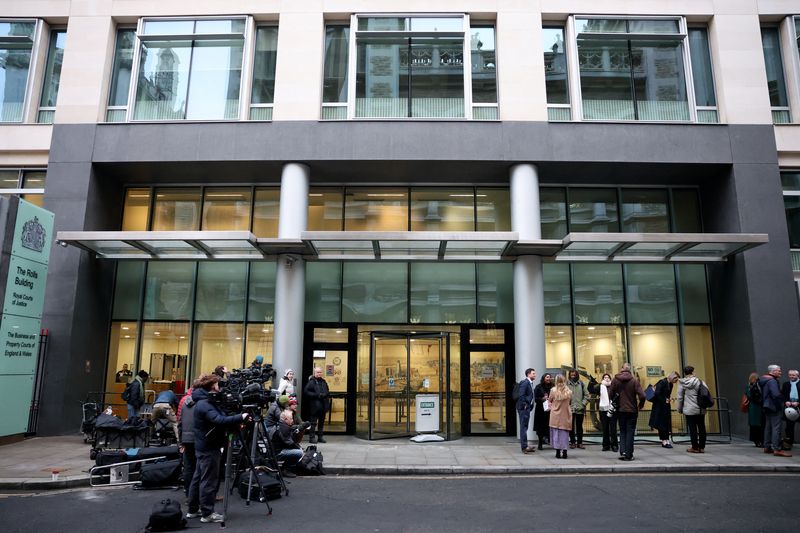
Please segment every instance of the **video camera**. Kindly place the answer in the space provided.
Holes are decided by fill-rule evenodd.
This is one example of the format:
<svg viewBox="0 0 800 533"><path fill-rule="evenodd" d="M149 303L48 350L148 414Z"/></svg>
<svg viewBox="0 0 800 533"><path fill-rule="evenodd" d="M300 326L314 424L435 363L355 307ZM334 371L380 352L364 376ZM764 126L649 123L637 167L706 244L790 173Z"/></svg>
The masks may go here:
<svg viewBox="0 0 800 533"><path fill-rule="evenodd" d="M241 413L247 408L263 408L275 400L277 391L265 386L265 384L272 381L276 376L276 372L269 363L259 367L252 367L233 370L226 381L220 381L220 391L215 396L214 401L222 410L229 414Z"/></svg>

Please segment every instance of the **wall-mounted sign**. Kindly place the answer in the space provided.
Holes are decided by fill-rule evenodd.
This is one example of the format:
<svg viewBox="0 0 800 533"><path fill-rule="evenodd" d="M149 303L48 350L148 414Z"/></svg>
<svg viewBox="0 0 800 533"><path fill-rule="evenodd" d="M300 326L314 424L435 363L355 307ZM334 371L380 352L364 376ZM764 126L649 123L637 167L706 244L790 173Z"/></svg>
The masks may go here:
<svg viewBox="0 0 800 533"><path fill-rule="evenodd" d="M662 366L646 366L646 373L647 377L659 377L663 376Z"/></svg>
<svg viewBox="0 0 800 533"><path fill-rule="evenodd" d="M313 358L316 359L325 359L326 357L326 351L324 350L313 350Z"/></svg>

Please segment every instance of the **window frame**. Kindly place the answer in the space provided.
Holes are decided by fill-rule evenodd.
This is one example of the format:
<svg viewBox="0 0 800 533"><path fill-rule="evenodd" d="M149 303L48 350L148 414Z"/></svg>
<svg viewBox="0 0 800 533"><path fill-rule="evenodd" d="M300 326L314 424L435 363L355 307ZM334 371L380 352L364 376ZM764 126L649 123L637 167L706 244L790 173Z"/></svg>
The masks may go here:
<svg viewBox="0 0 800 533"><path fill-rule="evenodd" d="M572 67L573 59L571 50L574 48L570 43L570 39L568 27L568 21L542 21L542 31L547 30L561 30L564 36L563 42L566 67L566 96L569 102L561 104L547 102L547 87L545 87L545 99L548 116L548 122L569 122L576 121L576 116L573 109L573 95L571 78L572 74ZM558 110L566 110L570 118L557 118ZM545 64L543 72L545 79L545 85L547 73ZM543 50L543 58L547 51Z"/></svg>
<svg viewBox="0 0 800 533"><path fill-rule="evenodd" d="M33 35L30 39L31 45L31 53L22 105L21 119L17 121L0 121L0 125L26 124L37 123L38 107L45 67L44 62L47 55L47 49L49 42L49 35L48 26L44 20L36 18L20 17L0 17L0 23L11 22L29 22L34 24L34 30ZM3 37L4 41L21 42L27 42L29 38L21 36Z"/></svg>
<svg viewBox="0 0 800 533"><path fill-rule="evenodd" d="M131 80L134 80L134 72L136 68L134 61L137 60L137 38L138 26L133 25L119 24L115 29L113 51L111 55L109 69L110 75L109 75L105 98L106 106L106 110L102 121L106 123L128 122L128 108L130 107L131 97L130 91L133 84L129 81L126 105L110 105L109 102L111 98L112 80L115 72L113 72L117 57L117 41L122 31L133 31L133 47L131 59ZM110 120L109 118L114 111L125 111L122 121L116 120Z"/></svg>
<svg viewBox="0 0 800 533"><path fill-rule="evenodd" d="M622 15L606 14L602 15L576 14L568 17L566 29L566 38L570 42L567 46L569 79L574 80L569 86L569 94L573 111L573 120L596 123L619 123L632 124L643 123L666 124L693 124L698 122L695 101L694 84L688 40L688 28L686 17L674 15ZM576 19L604 20L613 19L619 19L627 21L644 20L670 20L678 22L678 33L623 33L591 32L592 36L617 40L639 40L643 41L654 40L667 40L679 42L682 46L682 55L686 96L686 102L689 114L688 120L655 120L589 119L585 118L584 114L580 74L579 55L577 43L579 33L576 27Z"/></svg>
<svg viewBox="0 0 800 533"><path fill-rule="evenodd" d="M145 17L138 18L136 28L130 85L129 88L125 122L130 123L182 123L227 122L248 120L251 94L252 73L255 42L255 24L252 16L244 15L207 15L205 16ZM138 89L139 76L141 69L141 54L143 42L176 40L191 41L202 40L221 40L239 38L240 34L242 41L242 60L240 72L240 84L238 110L238 117L234 119L180 119L176 120L144 119L134 119ZM149 21L165 22L176 21L202 21L205 20L244 20L245 26L241 34L237 33L199 33L184 34L180 33L168 34L157 33L145 34L144 29L145 23Z"/></svg>
<svg viewBox="0 0 800 533"><path fill-rule="evenodd" d="M253 83L255 78L255 57L258 34L260 28L272 27L279 31L279 25L277 21L255 21L249 16L247 24L252 24L252 30L250 31L246 28L246 35L251 34L252 36L249 40L249 44L245 42L245 49L243 59L242 71L243 83L246 78L248 81L247 89L242 84L240 99L246 91L247 97L244 115L240 114L239 120L263 122L268 122L272 120L274 105L274 94L272 103L252 103L252 96ZM270 118L253 118L253 111L258 109L269 109L268 114ZM276 38L276 58L277 56L277 50L279 34ZM245 72L249 72L249 76L245 76Z"/></svg>
<svg viewBox="0 0 800 533"><path fill-rule="evenodd" d="M46 178L45 181L45 188L24 188L24 182L26 173L31 172L47 172L47 167L27 167L23 168L15 167L0 167L0 170L11 171L16 170L18 175L17 182L17 188L0 189L0 195L17 195L24 199L24 195L40 195L44 196L46 188Z"/></svg>
<svg viewBox="0 0 800 533"><path fill-rule="evenodd" d="M58 32L63 32L65 37L65 41L64 45L66 48L67 26L51 26L46 33L47 35L47 49L44 54L43 69L39 86L39 102L36 114L36 123L43 124L52 124L54 115L56 110L56 106L43 106L42 101L44 97L46 75L46 71L50 58L50 39ZM42 120L48 115L42 115L42 113L52 113L49 120ZM58 94L57 92L56 99Z"/></svg>
<svg viewBox="0 0 800 533"><path fill-rule="evenodd" d="M761 45L762 57L764 62L765 74L767 69L764 44L763 43L763 33L764 29L775 30L777 38L777 50L779 55L778 62L780 66L783 80L783 89L786 95L787 106L774 106L770 105L771 115L773 124L791 124L793 121L791 101L792 101L792 92L790 89L790 81L789 77L791 70L787 68L787 61L790 61L795 56L792 54L787 55L783 49L784 45L783 37L784 33L781 22L774 23L759 21L759 36L761 39ZM793 23L795 18L787 16L784 20L788 19ZM786 120L778 118L785 116ZM768 84L766 88L769 96Z"/></svg>

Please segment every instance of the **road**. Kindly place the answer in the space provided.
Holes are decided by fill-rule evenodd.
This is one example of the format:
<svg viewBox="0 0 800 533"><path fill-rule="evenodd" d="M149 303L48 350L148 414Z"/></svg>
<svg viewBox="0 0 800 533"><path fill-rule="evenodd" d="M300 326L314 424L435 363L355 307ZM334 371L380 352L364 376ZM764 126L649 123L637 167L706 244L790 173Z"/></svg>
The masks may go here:
<svg viewBox="0 0 800 533"><path fill-rule="evenodd" d="M722 531L726 532L791 531L798 529L797 505L787 503L800 494L800 476L772 474L731 475L706 473L694 475L575 475L492 477L345 477L299 478L291 480L290 495L273 502L273 516L267 516L264 504L254 502L248 509L236 494L231 500L226 532L277 531L296 533L375 532L490 532L494 531L617 532ZM152 505L165 497L184 501L181 492L166 490L138 491L127 488L80 489L32 494L0 494L0 530L7 532L96 532L131 533L143 531ZM207 531L220 530L219 524L202 524L195 518L189 525Z"/></svg>

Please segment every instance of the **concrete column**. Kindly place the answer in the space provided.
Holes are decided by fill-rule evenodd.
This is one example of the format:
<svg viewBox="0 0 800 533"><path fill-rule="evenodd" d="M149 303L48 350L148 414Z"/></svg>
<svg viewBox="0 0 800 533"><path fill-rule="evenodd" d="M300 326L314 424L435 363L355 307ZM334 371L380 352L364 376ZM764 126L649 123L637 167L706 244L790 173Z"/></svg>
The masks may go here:
<svg viewBox="0 0 800 533"><path fill-rule="evenodd" d="M294 256L285 254L278 256L276 275L274 333L273 352L273 365L280 377L287 368L294 369L298 380L298 385L302 386L302 356L304 332L305 265L303 260ZM288 163L282 169L278 237L289 239L298 239L307 226L308 192L310 175L310 168L304 164Z"/></svg>
<svg viewBox="0 0 800 533"><path fill-rule="evenodd" d="M535 369L540 376L545 370L544 311L543 276L540 256L520 256L514 264L513 274L515 341L515 364L517 373L516 380L522 379L524 370L529 367ZM520 164L512 167L510 171L511 218L512 230L518 232L520 240L533 240L541 238L541 227L539 201L539 182L536 166L531 164ZM532 430L529 430L529 440L532 436Z"/></svg>

